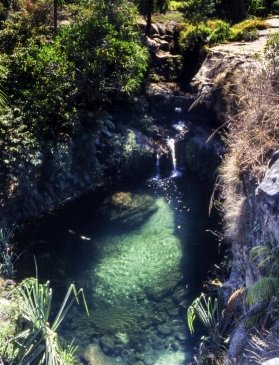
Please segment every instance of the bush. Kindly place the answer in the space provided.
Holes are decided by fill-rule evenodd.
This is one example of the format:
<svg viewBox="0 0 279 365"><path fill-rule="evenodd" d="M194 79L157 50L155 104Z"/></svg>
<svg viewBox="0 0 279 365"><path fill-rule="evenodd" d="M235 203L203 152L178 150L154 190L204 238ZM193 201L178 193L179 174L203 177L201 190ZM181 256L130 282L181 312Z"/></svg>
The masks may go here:
<svg viewBox="0 0 279 365"><path fill-rule="evenodd" d="M183 7L183 11L187 20L193 23L197 23L203 21L205 21L208 17L209 16L214 13L215 7L215 1L213 0L188 0L184 2Z"/></svg>
<svg viewBox="0 0 279 365"><path fill-rule="evenodd" d="M209 37L209 44L212 45L226 42L227 41L231 38L231 30L230 25L226 22L222 20L208 20L207 24L211 31L211 33Z"/></svg>
<svg viewBox="0 0 279 365"><path fill-rule="evenodd" d="M186 29L181 32L180 37L180 41L179 39L181 49L185 52L188 51L192 51L196 48L200 48L206 44L208 43L209 37L211 33L211 31L209 27L207 27L204 23L200 23L197 25L186 25Z"/></svg>
<svg viewBox="0 0 279 365"><path fill-rule="evenodd" d="M137 14L135 8L128 2L119 0L114 2L94 2L89 12L84 12L82 17L69 25L60 27L57 36L53 40L51 28L47 23L42 26L32 28L32 24L26 21L26 16L35 16L35 8L31 8L22 15L14 14L4 25L3 29L0 33L0 48L3 53L0 60L0 70L5 70L5 82L7 86L7 94L12 95L11 102L20 112L24 123L29 126L30 130L38 135L46 135L51 138L54 134L66 136L71 135L79 122L76 117L78 109L96 110L105 109L114 101L128 97L140 89L148 63L148 54L146 48L141 44L139 34L136 28ZM41 4L48 4L38 0L35 4L40 8L40 15L46 9Z"/></svg>
<svg viewBox="0 0 279 365"><path fill-rule="evenodd" d="M14 95L14 102L18 104L23 114L25 122L32 129L38 132L47 133L50 131L67 133L71 132L72 128L71 118L74 111L73 105L75 94L75 72L73 64L68 59L59 40L47 43L36 40L32 40L23 48L16 48L9 62L9 74L7 81L12 87L12 91Z"/></svg>
<svg viewBox="0 0 279 365"><path fill-rule="evenodd" d="M262 30L267 28L267 23L263 20L256 18L254 19L247 19L242 22L239 23L234 25L231 29L231 40L238 41L244 40L245 41L252 41L258 38L257 31L257 29Z"/></svg>
<svg viewBox="0 0 279 365"><path fill-rule="evenodd" d="M275 74L279 67L278 54L279 56L279 32L276 32L269 36L264 49L264 54L265 58L270 64L272 68L273 74L274 72Z"/></svg>
<svg viewBox="0 0 279 365"><path fill-rule="evenodd" d="M185 30L181 32L180 40L180 44L181 48L185 51L192 50L196 47L201 47L205 45L214 45L228 41L231 37L231 29L229 24L221 20L210 20L205 23L198 23L197 25L193 25L189 24L185 26Z"/></svg>
<svg viewBox="0 0 279 365"><path fill-rule="evenodd" d="M168 6L168 10L173 11L183 11L184 9L184 1L179 1L171 0Z"/></svg>

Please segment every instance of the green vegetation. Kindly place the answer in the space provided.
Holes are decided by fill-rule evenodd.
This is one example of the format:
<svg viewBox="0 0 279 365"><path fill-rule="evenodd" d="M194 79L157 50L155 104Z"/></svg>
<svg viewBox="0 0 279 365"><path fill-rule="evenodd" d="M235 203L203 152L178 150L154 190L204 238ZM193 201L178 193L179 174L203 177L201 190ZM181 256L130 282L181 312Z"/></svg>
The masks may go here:
<svg viewBox="0 0 279 365"><path fill-rule="evenodd" d="M217 19L215 20L208 20L204 22L200 22L195 24L186 24L180 35L180 44L183 51L191 50L196 47L211 46L232 41L250 41L257 38L257 29L266 29L267 25L265 21L257 18L243 21L232 26L224 20Z"/></svg>
<svg viewBox="0 0 279 365"><path fill-rule="evenodd" d="M216 360L221 357L224 349L224 332L225 328L224 323L224 319L219 302L217 298L214 299L209 296L207 298L204 293L200 293L202 294L194 300L192 304L188 307L187 314L187 321L190 332L192 335L194 332L194 323L197 317L200 320L207 332L208 336L202 336L201 341L199 355L199 362L202 364L208 364L209 358L211 363L216 363Z"/></svg>
<svg viewBox="0 0 279 365"><path fill-rule="evenodd" d="M39 284L38 279L25 279L14 292L12 301L7 308L7 314L10 318L9 326L3 326L0 331L0 344L1 356L11 364L20 365L27 365L32 363L34 365L41 365L45 364L52 365L71 365L76 363L75 354L76 348L72 345L63 346L57 332L58 328L71 308L75 301L79 302L78 297L81 295L86 309L88 313L82 290L77 291L74 284L70 285L62 304L51 326L49 320L51 312L52 296L52 290L49 286L49 282L43 284Z"/></svg>
<svg viewBox="0 0 279 365"><path fill-rule="evenodd" d="M52 33L52 25L49 9L43 2L34 5L35 7L11 11L0 32L0 80L7 91L13 105L30 131L36 134L70 134L78 122L77 111L83 109L95 111L104 108L114 100L130 96L140 88L147 66L147 52L140 42L139 36L136 30L136 10L131 4L120 0L111 4L107 2L92 2L86 6L88 12L83 11L82 16L74 21L60 27L55 38Z"/></svg>
<svg viewBox="0 0 279 365"><path fill-rule="evenodd" d="M10 244L10 239L14 231L10 230L0 229L0 277L9 278L13 277L14 273L14 261L15 257Z"/></svg>
<svg viewBox="0 0 279 365"><path fill-rule="evenodd" d="M271 316L273 309L277 304L272 301L278 297L279 289L279 270L278 249L275 247L270 247L267 245L260 245L252 248L250 252L250 257L253 263L254 262L261 273L261 277L251 286L248 289L246 297L246 301L251 308L252 308L262 302L265 303L264 311L257 313L257 316L253 316L246 321L247 326L251 323L255 325L255 320L257 325L267 319L268 316Z"/></svg>

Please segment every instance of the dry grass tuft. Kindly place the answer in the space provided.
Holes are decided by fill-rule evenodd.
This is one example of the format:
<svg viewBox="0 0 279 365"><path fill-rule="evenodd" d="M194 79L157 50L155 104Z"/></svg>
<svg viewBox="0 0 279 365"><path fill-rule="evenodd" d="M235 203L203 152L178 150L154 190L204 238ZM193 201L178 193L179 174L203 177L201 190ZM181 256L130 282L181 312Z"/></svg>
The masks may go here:
<svg viewBox="0 0 279 365"><path fill-rule="evenodd" d="M227 124L228 128L226 132L223 136L224 141L227 147L227 153L219 170L219 175L223 193L224 203L224 217L227 236L237 242L241 242L245 228L246 204L245 205L246 197L243 186L243 181L247 180L252 181L257 184L261 181L267 169L268 163L274 152L278 150L279 132L279 96L278 89L279 71L275 72L266 67L253 65L253 69L247 70L245 77L245 84L240 89L241 93L237 95L241 111L234 115L229 111L227 118Z"/></svg>

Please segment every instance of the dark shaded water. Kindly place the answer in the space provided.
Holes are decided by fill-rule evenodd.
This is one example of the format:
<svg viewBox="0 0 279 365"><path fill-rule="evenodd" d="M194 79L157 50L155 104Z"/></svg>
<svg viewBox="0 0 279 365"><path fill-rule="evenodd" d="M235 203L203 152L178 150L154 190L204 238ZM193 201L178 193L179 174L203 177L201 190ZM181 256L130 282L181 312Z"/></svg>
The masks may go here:
<svg viewBox="0 0 279 365"><path fill-rule="evenodd" d="M90 344L98 345L108 357L105 359L107 364L181 365L187 363L191 356L193 345L186 328L186 309L194 297L198 295L211 265L217 260L217 243L212 235L206 231L215 228L215 220L208 217L208 206L212 187L200 181L193 175L149 181L141 186L128 189L139 194L148 194L156 198L156 212L140 225L128 230L108 223L99 213L99 208L104 196L89 195L61 210L28 225L18 238L21 247L26 247L18 267L18 277L34 276L33 254L38 262L40 281L51 280L58 303L69 284L74 281L85 289L85 293L90 309L89 319L80 308L75 308L66 320L61 329L63 336L69 340L75 336L75 342L83 348Z"/></svg>

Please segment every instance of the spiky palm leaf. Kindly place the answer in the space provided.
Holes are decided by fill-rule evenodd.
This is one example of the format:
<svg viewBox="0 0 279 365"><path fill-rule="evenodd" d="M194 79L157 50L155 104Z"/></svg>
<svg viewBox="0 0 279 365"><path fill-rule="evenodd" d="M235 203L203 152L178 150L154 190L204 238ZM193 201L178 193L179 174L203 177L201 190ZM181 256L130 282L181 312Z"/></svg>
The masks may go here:
<svg viewBox="0 0 279 365"><path fill-rule="evenodd" d="M49 281L44 284L39 284L38 279L32 279L24 282L19 289L19 295L23 304L23 317L26 322L28 329L22 332L14 339L18 347L18 352L14 364L19 365L68 365L64 359L73 356L74 347L71 346L66 350L62 348L56 331L75 301L79 302L78 297L82 294L83 301L88 314L88 309L84 297L82 289L77 291L74 284L70 285L59 311L52 325L50 325L49 321L52 299L52 290L49 286Z"/></svg>
<svg viewBox="0 0 279 365"><path fill-rule="evenodd" d="M8 101L7 96L3 90L2 89L0 84L0 111L6 107L8 103Z"/></svg>
<svg viewBox="0 0 279 365"><path fill-rule="evenodd" d="M192 304L188 307L187 314L187 320L189 329L192 334L194 332L194 328L193 324L197 316L207 329L209 333L213 340L217 340L220 336L220 334L218 330L220 322L220 312L217 297L213 301L211 297L206 298L205 294L202 293L199 297L194 300Z"/></svg>

